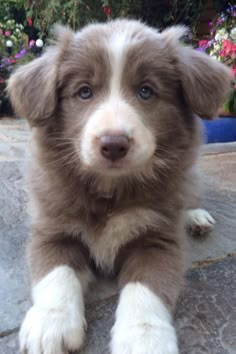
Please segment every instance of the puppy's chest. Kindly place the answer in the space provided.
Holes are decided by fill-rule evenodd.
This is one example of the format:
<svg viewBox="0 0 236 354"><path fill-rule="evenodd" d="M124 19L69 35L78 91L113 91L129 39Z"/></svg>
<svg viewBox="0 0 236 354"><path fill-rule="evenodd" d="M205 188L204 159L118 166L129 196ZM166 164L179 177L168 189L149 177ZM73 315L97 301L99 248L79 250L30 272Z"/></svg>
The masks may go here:
<svg viewBox="0 0 236 354"><path fill-rule="evenodd" d="M105 272L112 272L115 259L120 248L130 241L141 236L146 231L150 228L160 228L161 222L161 216L155 211L148 208L139 207L135 208L134 207L113 213L108 211L105 218L103 213L101 216L101 224L97 227L87 224L82 234L82 241L88 248L91 256L95 262L98 268L102 269ZM99 218L99 214L95 216Z"/></svg>

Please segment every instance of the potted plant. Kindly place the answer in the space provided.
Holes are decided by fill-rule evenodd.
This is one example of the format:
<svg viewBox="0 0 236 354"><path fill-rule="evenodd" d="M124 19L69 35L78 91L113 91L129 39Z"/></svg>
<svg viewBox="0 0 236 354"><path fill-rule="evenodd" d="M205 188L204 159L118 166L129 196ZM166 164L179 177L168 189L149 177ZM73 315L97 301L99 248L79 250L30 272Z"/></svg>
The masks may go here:
<svg viewBox="0 0 236 354"><path fill-rule="evenodd" d="M197 50L205 52L215 59L220 61L231 67L233 80L232 81L232 89L229 97L219 112L219 119L214 121L204 121L204 123L206 134L206 140L208 143L217 142L225 142L236 141L236 5L229 5L224 12L221 13L214 21L209 23L211 33L210 38L199 41Z"/></svg>

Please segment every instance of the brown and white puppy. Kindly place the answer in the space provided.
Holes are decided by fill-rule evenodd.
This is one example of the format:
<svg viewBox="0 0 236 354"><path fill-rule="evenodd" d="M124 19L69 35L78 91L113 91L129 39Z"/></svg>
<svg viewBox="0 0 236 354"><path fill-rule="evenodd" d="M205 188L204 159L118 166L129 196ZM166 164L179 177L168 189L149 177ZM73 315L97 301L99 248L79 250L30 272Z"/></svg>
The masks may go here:
<svg viewBox="0 0 236 354"><path fill-rule="evenodd" d="M186 208L198 208L193 204L191 178L200 139L200 134L196 114L209 118L214 117L229 89L230 73L226 67L205 55L181 44L179 40L185 30L176 26L160 33L136 21L119 20L105 24L91 25L76 33L60 28L57 42L42 57L19 69L10 77L9 90L12 101L19 115L27 118L32 129L32 158L30 178L33 223L31 240L29 246L29 260L32 278L33 305L27 314L20 330L20 344L22 353L35 354L60 354L82 347L86 325L83 294L94 274L99 273L117 276L121 289L120 298L112 331L111 354L178 354L176 336L171 317L183 279L184 266L183 253L185 234ZM198 209L188 212L188 224L209 227L214 221L206 211Z"/></svg>

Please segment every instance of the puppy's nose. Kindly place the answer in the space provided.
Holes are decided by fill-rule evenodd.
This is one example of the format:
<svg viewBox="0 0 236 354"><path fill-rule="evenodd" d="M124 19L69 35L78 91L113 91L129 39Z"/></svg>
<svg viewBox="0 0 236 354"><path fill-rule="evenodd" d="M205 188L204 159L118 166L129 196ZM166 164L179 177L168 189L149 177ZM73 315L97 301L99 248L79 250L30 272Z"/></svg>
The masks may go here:
<svg viewBox="0 0 236 354"><path fill-rule="evenodd" d="M129 149L129 141L127 136L123 135L105 135L100 138L100 151L103 157L110 160L114 161L123 158L127 153Z"/></svg>

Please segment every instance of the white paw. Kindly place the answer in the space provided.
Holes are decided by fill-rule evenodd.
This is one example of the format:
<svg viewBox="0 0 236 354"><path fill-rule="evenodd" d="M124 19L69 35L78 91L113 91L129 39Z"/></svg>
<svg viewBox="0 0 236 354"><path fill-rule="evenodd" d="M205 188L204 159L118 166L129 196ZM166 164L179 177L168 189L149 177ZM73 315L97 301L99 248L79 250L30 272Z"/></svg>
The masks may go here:
<svg viewBox="0 0 236 354"><path fill-rule="evenodd" d="M67 306L69 307L61 308L44 309L34 305L27 313L19 333L20 349L22 353L33 354L67 354L69 350L75 350L80 348L83 343L86 326L85 320L77 310L69 305Z"/></svg>
<svg viewBox="0 0 236 354"><path fill-rule="evenodd" d="M116 325L113 330L113 334L111 346L112 350L112 354L175 354L179 354L178 349L176 336L174 328L168 323L160 323L160 326L147 323L142 323L129 327L123 326L118 329Z"/></svg>
<svg viewBox="0 0 236 354"><path fill-rule="evenodd" d="M193 235L203 235L208 232L214 227L215 221L213 218L206 210L202 209L191 209L186 211L186 226L189 232Z"/></svg>
<svg viewBox="0 0 236 354"><path fill-rule="evenodd" d="M112 354L178 354L177 340L175 330L171 323L171 317L169 312L160 298L156 295L148 288L140 283L136 282L137 283L128 283L123 289L121 293L116 313L116 320L112 331L111 350Z"/></svg>

